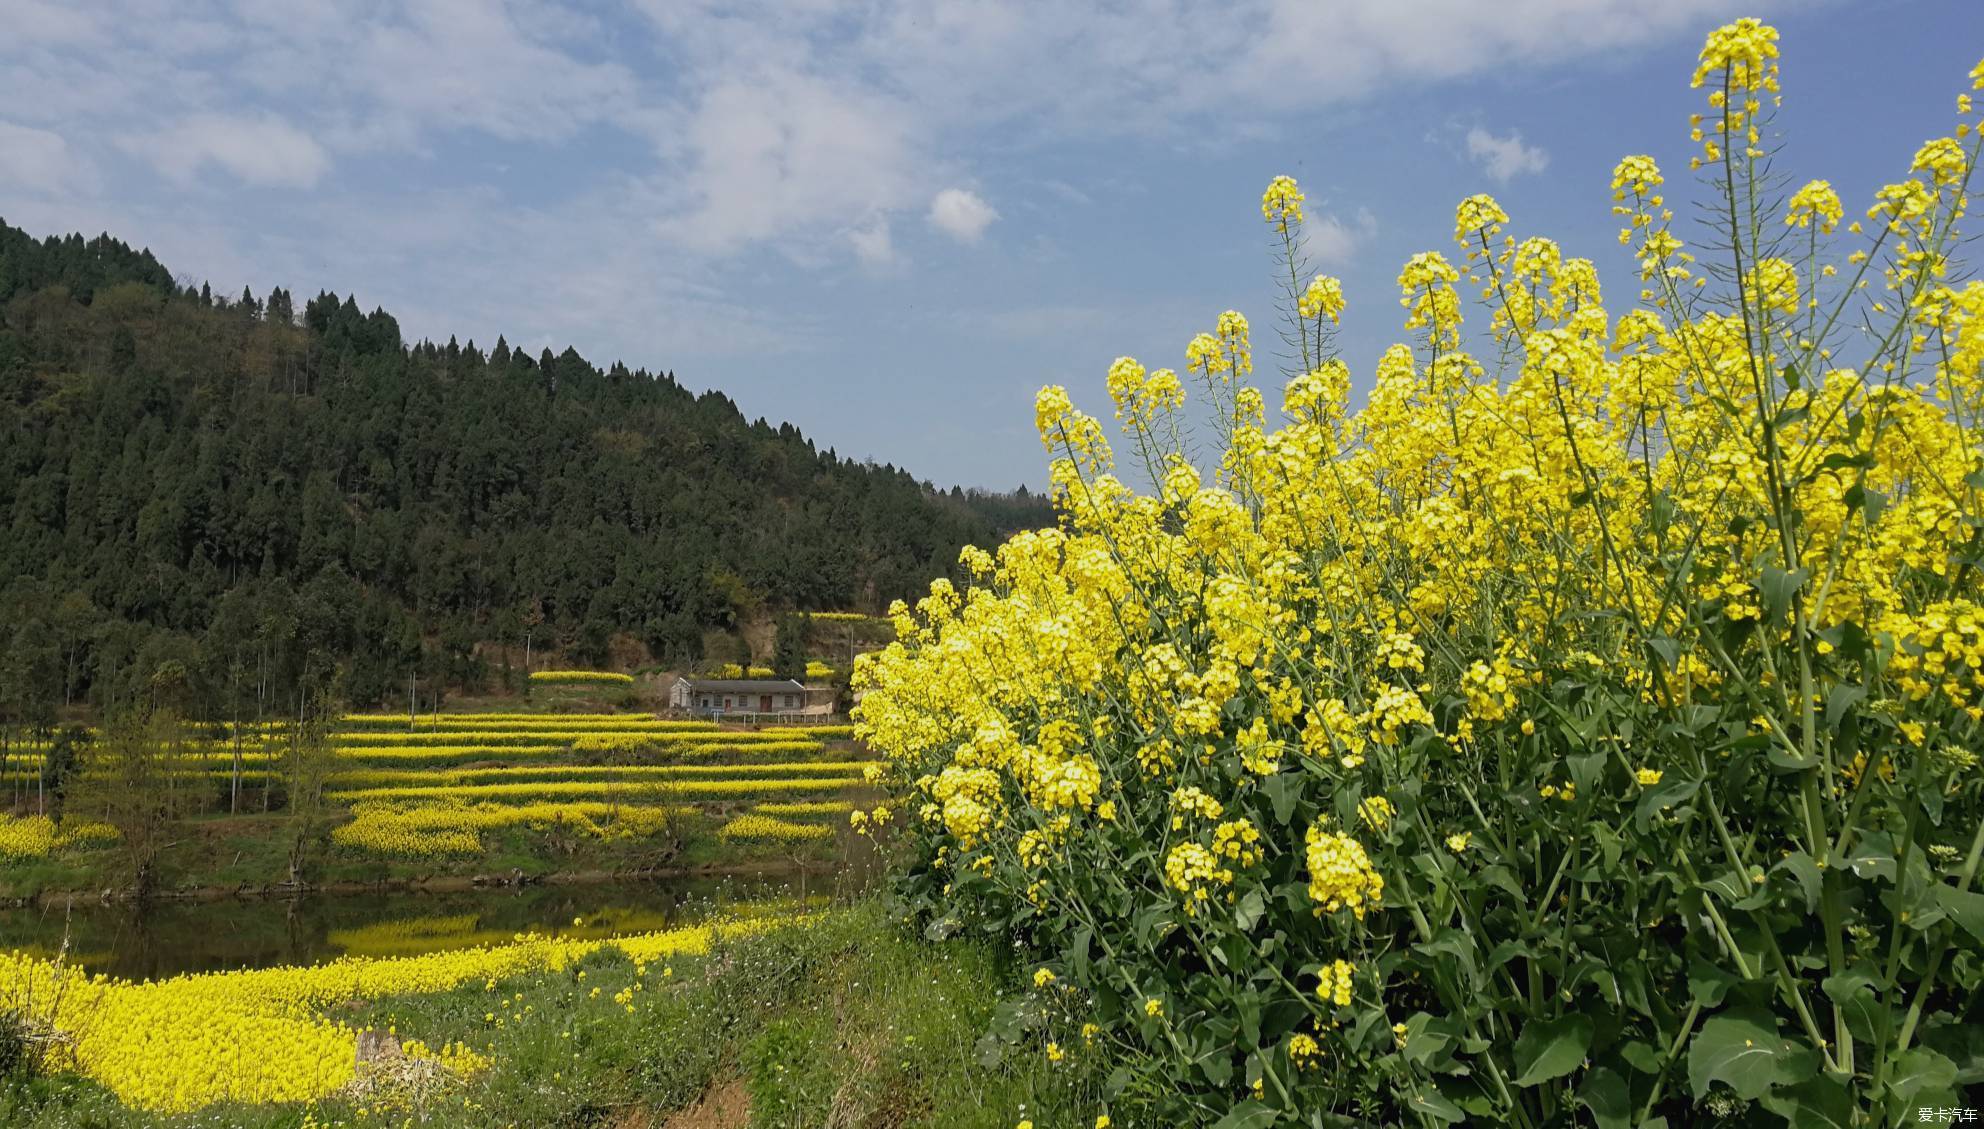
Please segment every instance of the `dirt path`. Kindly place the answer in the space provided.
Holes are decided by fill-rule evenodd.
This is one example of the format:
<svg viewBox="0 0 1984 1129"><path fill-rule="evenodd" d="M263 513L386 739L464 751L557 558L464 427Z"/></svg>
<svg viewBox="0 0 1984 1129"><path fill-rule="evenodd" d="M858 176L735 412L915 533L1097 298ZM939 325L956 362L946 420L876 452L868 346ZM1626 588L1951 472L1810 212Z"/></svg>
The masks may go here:
<svg viewBox="0 0 1984 1129"><path fill-rule="evenodd" d="M741 1081L733 1079L713 1086L695 1104L669 1115L659 1129L742 1129L750 1123L750 1095ZM650 1123L643 1121L639 1125L623 1124L615 1129L644 1129Z"/></svg>

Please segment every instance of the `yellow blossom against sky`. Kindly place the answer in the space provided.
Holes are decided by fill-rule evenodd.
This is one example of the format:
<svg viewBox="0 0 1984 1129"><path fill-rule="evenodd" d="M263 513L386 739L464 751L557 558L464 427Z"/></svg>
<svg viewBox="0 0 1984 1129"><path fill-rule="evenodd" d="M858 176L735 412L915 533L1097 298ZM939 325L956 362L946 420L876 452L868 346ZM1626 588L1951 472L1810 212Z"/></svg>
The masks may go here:
<svg viewBox="0 0 1984 1129"><path fill-rule="evenodd" d="M1918 0L1908 18L1940 34L1872 33L1860 7L1840 0L1754 5L1725 0L1577 0L1440 6L1438 19L1396 2L1070 5L1053 3L706 6L617 2L547 7L417 1L378 11L326 0L306 19L258 21L217 0L121 11L34 0L9 6L0 61L0 216L37 234L109 231L228 293L331 289L393 312L410 337L577 351L598 364L673 371L690 389L720 388L749 416L792 421L822 447L901 466L943 485L1044 486L1023 412L1037 386L1103 370L1115 356L1171 357L1173 327L1266 308L1282 281L1252 256L1261 188L1280 173L1294 177L1318 252L1352 307L1370 311L1394 293L1395 269L1462 196L1492 192L1513 216L1544 217L1567 257L1596 256L1616 228L1594 187L1608 179L1622 137L1649 138L1651 156L1676 175L1701 148L1667 129L1702 101L1688 86L1704 28L1763 13L1778 27L1784 79L1829 126L1796 139L1779 166L1794 185L1825 175L1858 215L1886 168L1937 131L1928 111L1953 97L1939 76L1966 72L1984 17L1973 0ZM1360 399L1389 337L1368 317L1344 325L1341 342ZM1881 97L1857 96L1853 75L1880 75ZM1627 269L1603 262L1609 288L1623 287ZM1681 177L1667 187L1677 201L1695 190Z"/></svg>

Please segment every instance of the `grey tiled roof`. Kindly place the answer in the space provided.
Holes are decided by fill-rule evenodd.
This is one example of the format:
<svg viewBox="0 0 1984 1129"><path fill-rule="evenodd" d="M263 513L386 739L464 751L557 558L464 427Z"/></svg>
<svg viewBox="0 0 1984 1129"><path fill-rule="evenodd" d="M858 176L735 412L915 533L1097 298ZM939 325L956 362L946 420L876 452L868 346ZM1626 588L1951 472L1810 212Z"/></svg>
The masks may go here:
<svg viewBox="0 0 1984 1129"><path fill-rule="evenodd" d="M692 692L737 693L787 693L806 690L801 683L791 680L744 680L687 678Z"/></svg>

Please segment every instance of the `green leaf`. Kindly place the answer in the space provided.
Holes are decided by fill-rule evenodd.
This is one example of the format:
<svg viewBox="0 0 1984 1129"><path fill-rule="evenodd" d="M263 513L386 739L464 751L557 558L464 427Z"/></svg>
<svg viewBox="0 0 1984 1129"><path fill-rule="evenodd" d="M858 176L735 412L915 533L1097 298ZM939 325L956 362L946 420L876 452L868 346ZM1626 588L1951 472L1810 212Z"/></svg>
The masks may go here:
<svg viewBox="0 0 1984 1129"><path fill-rule="evenodd" d="M1090 949L1092 941L1092 931L1085 927L1075 932L1070 943L1068 966L1071 974L1077 983L1086 985L1089 980Z"/></svg>
<svg viewBox="0 0 1984 1129"><path fill-rule="evenodd" d="M1566 756L1565 761L1568 774L1579 792L1587 795L1596 790L1600 774L1607 759L1607 753L1593 753L1582 755Z"/></svg>
<svg viewBox="0 0 1984 1129"><path fill-rule="evenodd" d="M1924 787L1913 791L1924 813L1928 815L1932 825L1940 827L1942 823L1945 796L1942 788L1934 787Z"/></svg>
<svg viewBox="0 0 1984 1129"><path fill-rule="evenodd" d="M1924 1029L1922 1041L1942 1053L1957 1065L1956 1085L1966 1087L1984 1085L1984 1025L1968 1024L1964 1025Z"/></svg>
<svg viewBox="0 0 1984 1129"><path fill-rule="evenodd" d="M1415 944L1414 950L1431 955L1444 954L1454 957L1470 983L1478 979L1475 945L1471 934L1449 927L1441 930L1432 941Z"/></svg>
<svg viewBox="0 0 1984 1129"><path fill-rule="evenodd" d="M1215 1041L1197 1057L1197 1064L1207 1079L1215 1086L1223 1087L1230 1081L1233 1072L1232 1049L1230 1045Z"/></svg>
<svg viewBox="0 0 1984 1129"><path fill-rule="evenodd" d="M1513 1053L1518 1076L1514 1081L1515 1086L1525 1087L1568 1074L1579 1067L1591 1045L1594 1028L1590 1019L1581 1015L1568 1015L1557 1019L1526 1024L1517 1039Z"/></svg>
<svg viewBox="0 0 1984 1129"><path fill-rule="evenodd" d="M1635 813L1635 825L1643 833L1649 830L1654 815L1668 808L1693 798L1699 790L1700 781L1674 776L1643 792L1637 805Z"/></svg>
<svg viewBox="0 0 1984 1129"><path fill-rule="evenodd" d="M1984 894L1959 890L1954 886L1939 882L1935 889L1936 902L1946 913L1951 920L1980 941L1984 941Z"/></svg>
<svg viewBox="0 0 1984 1129"><path fill-rule="evenodd" d="M1778 742L1772 741L1764 745L1768 762L1774 767L1796 771L1800 771L1816 769L1818 762L1815 758L1788 749Z"/></svg>
<svg viewBox="0 0 1984 1129"><path fill-rule="evenodd" d="M1647 638L1645 642L1648 649L1661 663L1667 671L1678 670L1680 650L1678 643L1673 639L1664 635L1657 635Z"/></svg>
<svg viewBox="0 0 1984 1129"><path fill-rule="evenodd" d="M1616 1071L1608 1067L1596 1067L1589 1073L1578 1091L1579 1100L1590 1110L1599 1129L1629 1129L1632 1111L1629 1088L1624 1078Z"/></svg>
<svg viewBox="0 0 1984 1129"><path fill-rule="evenodd" d="M1890 1089L1897 1099L1905 1102L1923 1090L1948 1088L1954 1084L1958 1072L1956 1064L1942 1054L1930 1048L1917 1046L1906 1052L1896 1062L1895 1075L1889 1082Z"/></svg>
<svg viewBox="0 0 1984 1129"><path fill-rule="evenodd" d="M1691 1001L1708 1008L1719 1007L1729 987L1739 982L1740 977L1735 973L1710 964L1697 957L1690 964L1688 979Z"/></svg>
<svg viewBox="0 0 1984 1129"><path fill-rule="evenodd" d="M1874 832L1861 837L1848 853L1844 861L1846 865L1858 877L1870 880L1886 879L1891 882L1895 879L1897 871L1893 847L1891 839L1885 832Z"/></svg>
<svg viewBox="0 0 1984 1129"><path fill-rule="evenodd" d="M1886 1016L1875 997L1874 986L1879 982L1871 967L1863 964L1823 980L1821 986L1825 996L1845 1014L1850 1032L1857 1038L1873 1043L1884 1042Z"/></svg>
<svg viewBox="0 0 1984 1129"><path fill-rule="evenodd" d="M1826 730L1836 730L1845 714L1866 697L1866 687L1856 684L1841 684L1834 687L1826 699Z"/></svg>
<svg viewBox="0 0 1984 1129"><path fill-rule="evenodd" d="M1285 825L1290 821L1301 794L1301 780L1299 774L1292 773L1277 773L1264 779L1261 785L1262 792L1266 794L1273 808L1278 823Z"/></svg>
<svg viewBox="0 0 1984 1129"><path fill-rule="evenodd" d="M1809 577L1809 571L1802 569L1783 570L1770 565L1763 569L1759 589L1761 603L1770 622L1780 621L1788 610L1795 595Z"/></svg>
<svg viewBox="0 0 1984 1129"><path fill-rule="evenodd" d="M1660 1074L1662 1067L1660 1054L1651 1045L1639 1040L1631 1040L1622 1045L1620 1049L1621 1058L1638 1072L1651 1075Z"/></svg>
<svg viewBox="0 0 1984 1129"><path fill-rule="evenodd" d="M1509 939L1498 944L1489 953L1484 963L1484 968L1488 971L1492 971L1518 956L1527 957L1534 953L1529 944L1519 939Z"/></svg>
<svg viewBox="0 0 1984 1129"><path fill-rule="evenodd" d="M1235 909L1235 925L1243 932L1250 931L1265 913L1265 898L1258 887L1250 890L1240 901Z"/></svg>
<svg viewBox="0 0 1984 1129"><path fill-rule="evenodd" d="M1436 1120L1450 1124L1461 1122L1466 1118L1465 1112L1438 1090L1430 1086L1425 1086L1409 1095L1407 1099L1408 1107Z"/></svg>
<svg viewBox="0 0 1984 1129"><path fill-rule="evenodd" d="M1508 894L1519 905L1528 899L1525 890L1508 867L1501 864L1494 864L1483 869L1478 876L1482 883Z"/></svg>
<svg viewBox="0 0 1984 1129"><path fill-rule="evenodd" d="M1871 469L1875 464L1874 457L1869 453L1860 452L1850 453L1836 452L1826 456L1819 464L1819 470L1834 470L1851 468L1860 469Z"/></svg>
<svg viewBox="0 0 1984 1129"><path fill-rule="evenodd" d="M1417 1012L1408 1019L1405 1047L1401 1053L1406 1062L1421 1065L1431 1063L1451 1046L1454 1034L1458 1031L1459 1024L1452 1020L1441 1021L1424 1012Z"/></svg>
<svg viewBox="0 0 1984 1129"><path fill-rule="evenodd" d="M1688 1056L1689 1081L1696 1099L1704 1097L1713 1081L1725 1082L1742 1100L1755 1100L1779 1078L1779 1061L1794 1048L1777 1032L1774 1017L1760 1009L1738 1009L1709 1018L1691 1040Z"/></svg>
<svg viewBox="0 0 1984 1129"><path fill-rule="evenodd" d="M1250 1098L1236 1106L1215 1124L1213 1129L1263 1129L1274 1124L1279 1118L1278 1111Z"/></svg>
<svg viewBox="0 0 1984 1129"><path fill-rule="evenodd" d="M1816 1075L1794 1085L1778 1089L1763 1096L1762 1105L1785 1118L1790 1125L1815 1129L1849 1129L1856 1123L1854 1099L1843 1084L1823 1075Z"/></svg>
<svg viewBox="0 0 1984 1129"><path fill-rule="evenodd" d="M1784 871L1796 879L1803 893L1807 912L1812 911L1820 898L1822 887L1822 875L1813 859L1806 852L1798 851L1786 857L1773 867L1773 871Z"/></svg>
<svg viewBox="0 0 1984 1129"><path fill-rule="evenodd" d="M1715 895L1725 903L1732 904L1748 896L1751 891L1751 883L1746 875L1733 870L1701 883L1701 888Z"/></svg>
<svg viewBox="0 0 1984 1129"><path fill-rule="evenodd" d="M1879 490L1868 488L1861 484L1850 489L1845 500L1849 506L1860 508L1868 525L1877 524L1888 505L1888 496ZM1854 492L1858 492L1859 497L1853 497Z"/></svg>
<svg viewBox="0 0 1984 1129"><path fill-rule="evenodd" d="M1132 921L1131 933L1143 947L1153 949L1176 928L1176 921L1172 919L1169 906L1151 906L1138 914Z"/></svg>

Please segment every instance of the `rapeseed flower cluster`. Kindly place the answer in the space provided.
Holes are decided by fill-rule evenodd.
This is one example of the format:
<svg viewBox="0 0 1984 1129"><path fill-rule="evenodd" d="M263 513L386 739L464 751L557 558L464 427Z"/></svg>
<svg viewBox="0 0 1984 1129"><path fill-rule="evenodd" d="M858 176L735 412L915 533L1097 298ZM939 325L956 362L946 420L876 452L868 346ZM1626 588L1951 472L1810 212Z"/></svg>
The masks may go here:
<svg viewBox="0 0 1984 1129"><path fill-rule="evenodd" d="M1833 1002L1853 962L1900 971L1881 999L1898 1031L1936 950L1966 936L1945 917L1892 934L1892 897L1833 885L1893 868L1847 862L1844 844L1917 838L1952 899L1967 904L1984 838L1971 843L1984 795L1973 751L1984 738L1984 283L1962 278L1953 254L1980 141L1970 124L1920 149L1905 180L1878 190L1868 231L1838 228L1845 209L1830 183L1812 180L1767 214L1762 129L1779 96L1777 31L1743 19L1708 37L1696 75L1711 113L1691 123L1718 200L1737 201L1700 257L1683 239L1652 157L1627 156L1611 184L1641 289L1622 302L1601 292L1597 267L1547 239L1506 234L1514 221L1491 196L1467 196L1454 215L1458 258L1427 249L1397 276L1408 339L1384 352L1361 407L1347 365L1319 350L1343 311L1341 286L1293 273L1286 291L1302 345L1274 423L1255 388L1247 320L1231 310L1184 345L1204 395L1148 397L1144 362L1118 358L1106 382L1135 455L1123 465L1064 387L1043 388L1035 408L1062 522L961 556L972 583L892 608L896 642L856 661L857 734L887 760L916 862L905 882L947 912L1016 931L1051 951L1108 951L1091 985L1113 1010L1094 1018L1172 1063L1173 1121L1218 1120L1215 1092L1303 1109L1286 1074L1298 1021L1346 1066L1302 1075L1380 1120L1467 1073L1468 1116L1541 1124L1565 1106L1524 1096L1507 1048L1543 1000L1598 998L1649 1047L1681 1047L1696 1031L1661 1001L1689 998L1689 959L1771 982L1777 1021L1836 1076L1870 1087L1882 1054ZM1609 940L1578 957L1491 964L1489 952L1536 951L1532 927ZM1300 235L1300 188L1277 178L1261 212L1286 247ZM1743 944L1815 920L1808 948L1756 964ZM1242 1046L1225 1069L1206 1069L1176 1030ZM1346 1006L1389 1040L1344 1036L1326 1013ZM1321 965L1321 993L1288 988ZM1351 965L1366 970L1364 998L1350 998Z"/></svg>
<svg viewBox="0 0 1984 1129"><path fill-rule="evenodd" d="M99 822L70 821L59 825L46 816L31 816L19 817L0 815L0 860L9 862L45 857L55 850L75 846L99 846L114 842L120 837L115 827Z"/></svg>
<svg viewBox="0 0 1984 1129"><path fill-rule="evenodd" d="M631 675L615 672L593 671L532 671L527 678L532 685L583 685L631 687L634 681Z"/></svg>
<svg viewBox="0 0 1984 1129"><path fill-rule="evenodd" d="M139 983L89 973L20 953L0 955L0 997L65 1037L58 1066L77 1070L105 1085L127 1104L163 1113L182 1113L220 1102L265 1103L306 1102L350 1086L358 1074L356 1030L323 1014L344 1001L441 992L462 984L495 982L526 973L563 970L601 949L618 949L643 966L675 954L706 952L714 937L760 931L775 919L714 924L607 940L577 940L522 936L509 943L395 958L346 958L320 965L178 976ZM401 1048L408 1057L434 1060L456 1074L475 1074L489 1066L487 1056L457 1041L433 1049L413 1040Z"/></svg>
<svg viewBox="0 0 1984 1129"><path fill-rule="evenodd" d="M818 841L831 838L833 832L824 825L803 823L759 813L753 812L734 817L719 830L719 837L726 841L751 840L787 843Z"/></svg>

